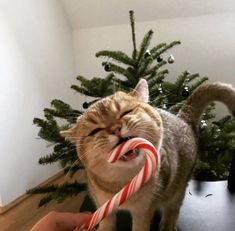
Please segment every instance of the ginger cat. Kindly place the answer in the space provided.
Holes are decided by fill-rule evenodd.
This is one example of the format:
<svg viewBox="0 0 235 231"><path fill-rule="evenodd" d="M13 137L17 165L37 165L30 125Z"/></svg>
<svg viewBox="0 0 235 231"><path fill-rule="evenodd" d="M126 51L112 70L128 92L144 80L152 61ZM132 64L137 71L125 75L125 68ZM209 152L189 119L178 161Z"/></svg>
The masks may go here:
<svg viewBox="0 0 235 231"><path fill-rule="evenodd" d="M90 193L98 207L115 194L136 175L144 164L145 156L143 153L134 151L126 155L114 164L111 164L107 162L109 152L117 145L127 139L133 137L142 137L154 144L160 155L161 163L154 176L134 195L119 208L130 211L132 218L132 231L149 231L151 219L156 208L160 208L162 212L162 218L160 224L160 231L173 231L177 230L176 225L177 220L187 184L191 176L197 155L196 125L206 105L212 101L216 100L224 102L234 114L235 112L235 90L229 85L221 83L207 84L199 87L188 99L180 111L177 116L163 110L154 108L148 104L149 92L146 80L141 79L134 90L128 94L120 91L93 104L83 115L78 118L75 126L68 130L61 132L62 135L76 143L78 156L84 164L87 177L87 181ZM115 231L115 212L103 220L99 226L98 231Z"/></svg>

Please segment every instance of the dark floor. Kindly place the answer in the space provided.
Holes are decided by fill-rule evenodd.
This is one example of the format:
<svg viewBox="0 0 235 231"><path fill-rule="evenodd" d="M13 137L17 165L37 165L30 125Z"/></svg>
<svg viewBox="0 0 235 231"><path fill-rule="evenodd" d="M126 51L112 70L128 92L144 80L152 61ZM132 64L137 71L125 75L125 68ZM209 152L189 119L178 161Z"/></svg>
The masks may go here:
<svg viewBox="0 0 235 231"><path fill-rule="evenodd" d="M235 195L230 194L227 188L227 181L207 182L203 182L199 183L195 181L191 181L186 191L185 199L183 204L178 222L178 227L179 231L235 231ZM131 231L131 220L129 216L125 213L120 213L118 216L117 227L117 231ZM87 197L81 208L81 211L93 211L94 207L91 202ZM158 231L158 224L160 219L160 215L156 213L152 223L151 231Z"/></svg>

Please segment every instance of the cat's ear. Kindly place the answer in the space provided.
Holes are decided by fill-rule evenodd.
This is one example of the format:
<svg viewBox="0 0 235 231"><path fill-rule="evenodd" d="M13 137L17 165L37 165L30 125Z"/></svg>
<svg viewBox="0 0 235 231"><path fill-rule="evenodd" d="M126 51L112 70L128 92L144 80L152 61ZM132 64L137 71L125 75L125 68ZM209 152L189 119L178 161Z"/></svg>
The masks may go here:
<svg viewBox="0 0 235 231"><path fill-rule="evenodd" d="M131 95L142 101L146 103L148 103L149 99L149 90L147 81L144 79L140 79L134 90L131 93Z"/></svg>
<svg viewBox="0 0 235 231"><path fill-rule="evenodd" d="M76 138L76 128L75 126L71 128L66 130L60 131L60 135L66 139L67 140L72 141L70 142L75 142Z"/></svg>

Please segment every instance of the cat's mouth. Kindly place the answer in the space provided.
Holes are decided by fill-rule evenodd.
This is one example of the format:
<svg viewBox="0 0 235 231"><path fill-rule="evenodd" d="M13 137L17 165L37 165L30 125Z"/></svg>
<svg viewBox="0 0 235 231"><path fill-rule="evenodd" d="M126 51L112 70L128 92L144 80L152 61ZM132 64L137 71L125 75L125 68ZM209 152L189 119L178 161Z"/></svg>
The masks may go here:
<svg viewBox="0 0 235 231"><path fill-rule="evenodd" d="M132 160L139 156L140 152L140 150L138 149L133 149L135 150L131 150L129 151L120 158L121 161L127 162Z"/></svg>
<svg viewBox="0 0 235 231"><path fill-rule="evenodd" d="M134 159L139 156L140 152L140 150L138 149L133 149L135 150L131 150L126 153L122 156L121 156L119 160L126 162L130 161ZM132 138L135 138L133 137L128 137L126 138L121 138L117 144L116 146L117 146L122 143L127 141L128 140Z"/></svg>

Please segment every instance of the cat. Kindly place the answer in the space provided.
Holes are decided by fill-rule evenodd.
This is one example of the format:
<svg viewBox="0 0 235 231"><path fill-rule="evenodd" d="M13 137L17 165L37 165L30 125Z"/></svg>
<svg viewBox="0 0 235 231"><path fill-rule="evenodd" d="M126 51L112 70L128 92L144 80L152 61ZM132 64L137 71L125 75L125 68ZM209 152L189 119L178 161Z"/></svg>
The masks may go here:
<svg viewBox="0 0 235 231"><path fill-rule="evenodd" d="M204 109L210 102L215 100L225 103L234 115L235 113L235 90L232 86L222 83L218 83L204 84L196 89L192 95L188 98L177 115L174 115L164 110L154 108L148 104L149 96L148 85L146 79L141 79L133 91L126 93L119 91L108 97L102 99L91 105L87 111L77 119L75 126L65 131L60 132L62 135L76 144L78 156L84 165L86 174L89 191L97 206L100 206L115 194L139 172L145 161L145 155L141 152L133 152L129 155L124 156L122 159L113 164L107 162L109 152L116 146L127 139L134 137L142 137L153 143L160 155L160 164L155 173L150 179L142 188L120 207L120 209L129 211L132 216L132 231L149 231L151 219L156 208L160 208L162 212L162 217L160 223L160 231L173 231L177 230L176 225L180 209L188 182L190 180L197 157L197 123ZM115 212L103 220L99 226L98 231L111 231L115 230Z"/></svg>

